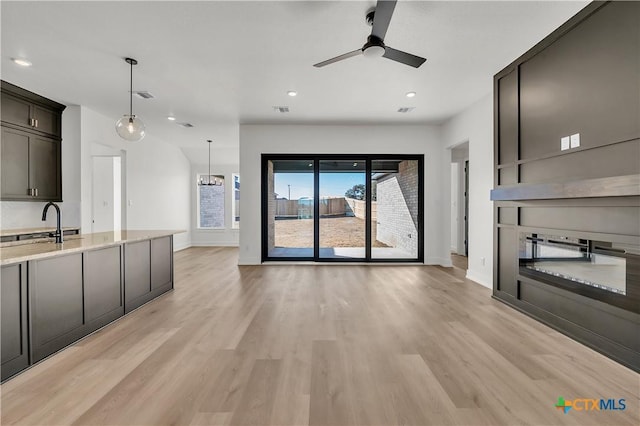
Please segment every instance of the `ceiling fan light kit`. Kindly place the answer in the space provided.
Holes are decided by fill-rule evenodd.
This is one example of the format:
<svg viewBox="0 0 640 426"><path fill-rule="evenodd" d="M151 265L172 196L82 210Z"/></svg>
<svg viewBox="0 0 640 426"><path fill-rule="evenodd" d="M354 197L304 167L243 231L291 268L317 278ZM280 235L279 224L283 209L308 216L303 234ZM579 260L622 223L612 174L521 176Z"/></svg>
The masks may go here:
<svg viewBox="0 0 640 426"><path fill-rule="evenodd" d="M134 142L142 140L145 135L145 126L142 120L134 115L132 109L132 100L133 96L132 83L132 74L133 66L137 65L138 61L132 58L125 58L125 60L130 66L130 110L129 114L126 114L116 122L116 131L120 137L128 141Z"/></svg>
<svg viewBox="0 0 640 426"><path fill-rule="evenodd" d="M359 55L373 58L382 57L417 68L421 66L427 59L392 48L385 45L384 40L388 27L396 5L397 0L378 0L375 9L368 11L365 19L368 25L372 26L372 31L366 42L362 48L349 52L316 64L313 66L318 68Z"/></svg>

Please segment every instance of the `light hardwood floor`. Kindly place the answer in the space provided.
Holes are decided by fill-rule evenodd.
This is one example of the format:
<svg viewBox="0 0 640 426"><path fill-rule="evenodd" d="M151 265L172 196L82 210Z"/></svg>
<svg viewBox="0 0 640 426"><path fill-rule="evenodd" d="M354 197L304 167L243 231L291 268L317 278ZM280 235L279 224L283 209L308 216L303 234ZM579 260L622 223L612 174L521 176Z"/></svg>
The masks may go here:
<svg viewBox="0 0 640 426"><path fill-rule="evenodd" d="M237 250L228 248L192 248L175 254L175 290L59 353L2 385L2 424L79 425L230 425L347 425L444 424L493 425L506 424L639 425L639 375L551 329L490 298L490 290L464 279L463 269L416 266L301 265L237 266ZM626 411L572 412L564 414L553 406L559 398L626 398Z"/></svg>

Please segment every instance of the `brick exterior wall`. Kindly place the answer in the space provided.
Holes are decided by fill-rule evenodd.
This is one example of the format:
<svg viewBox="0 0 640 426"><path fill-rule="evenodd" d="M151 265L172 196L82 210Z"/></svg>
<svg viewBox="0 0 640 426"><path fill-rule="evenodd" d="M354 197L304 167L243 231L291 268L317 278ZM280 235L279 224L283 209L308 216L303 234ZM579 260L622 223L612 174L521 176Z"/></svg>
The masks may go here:
<svg viewBox="0 0 640 426"><path fill-rule="evenodd" d="M377 236L375 236L377 240L390 246L402 248L412 256L417 256L418 244L418 162L414 160L399 162L399 172L390 174L378 180L377 187Z"/></svg>

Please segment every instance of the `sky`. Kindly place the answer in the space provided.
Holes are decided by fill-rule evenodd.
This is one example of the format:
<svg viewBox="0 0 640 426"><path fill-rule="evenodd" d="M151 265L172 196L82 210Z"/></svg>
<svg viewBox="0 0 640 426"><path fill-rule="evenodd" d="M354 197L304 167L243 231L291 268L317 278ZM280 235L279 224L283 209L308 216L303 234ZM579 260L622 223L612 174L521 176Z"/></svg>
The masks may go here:
<svg viewBox="0 0 640 426"><path fill-rule="evenodd" d="M313 173L277 173L274 175L275 187L275 191L280 198L289 198L289 190L288 185L290 185L291 199L296 200L304 197L313 198ZM358 184L365 184L365 173L360 172L358 173L320 173L320 197L329 197L331 196L342 197L347 190Z"/></svg>

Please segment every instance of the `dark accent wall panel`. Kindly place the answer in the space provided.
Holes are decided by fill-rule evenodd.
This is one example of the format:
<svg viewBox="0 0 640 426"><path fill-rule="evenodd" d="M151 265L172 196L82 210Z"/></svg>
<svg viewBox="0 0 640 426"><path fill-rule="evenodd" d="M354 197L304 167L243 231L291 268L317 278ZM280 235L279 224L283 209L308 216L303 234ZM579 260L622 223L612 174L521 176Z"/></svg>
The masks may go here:
<svg viewBox="0 0 640 426"><path fill-rule="evenodd" d="M606 143L624 141L640 137L640 78L640 63L637 58L640 47L640 2L613 2L604 6L542 51L520 65L520 106L521 134L520 159L531 159L560 151L560 138L577 133L581 134L581 147L596 147Z"/></svg>
<svg viewBox="0 0 640 426"><path fill-rule="evenodd" d="M640 207L617 207L613 208L601 206L565 206L541 207L521 207L520 212L520 225L524 226L579 231L586 231L598 233L640 236Z"/></svg>
<svg viewBox="0 0 640 426"><path fill-rule="evenodd" d="M516 297L517 291L516 275L518 246L517 248L517 237L515 228L507 227L500 227L498 230L498 248L499 246L498 274L499 290L507 293Z"/></svg>
<svg viewBox="0 0 640 426"><path fill-rule="evenodd" d="M518 209L515 207L498 207L498 223L502 224L511 225L517 225L518 219Z"/></svg>
<svg viewBox="0 0 640 426"><path fill-rule="evenodd" d="M515 165L513 166L500 168L498 172L498 185L506 185L508 186L517 184L517 170Z"/></svg>
<svg viewBox="0 0 640 426"><path fill-rule="evenodd" d="M535 283L530 283L525 280L520 283L520 300L534 305L554 315L559 316L571 322L609 339L621 345L626 346L635 351L640 352L640 336L638 332L638 323L631 316L617 310L613 312L607 305L601 304L603 309L598 308L597 303L592 304L589 311L585 310L584 304L572 297L570 293L559 290L546 288Z"/></svg>
<svg viewBox="0 0 640 426"><path fill-rule="evenodd" d="M638 174L640 170L640 139L606 146L595 149L572 152L568 154L520 164L520 183L527 184L550 182L564 180L578 180Z"/></svg>
<svg viewBox="0 0 640 426"><path fill-rule="evenodd" d="M499 138L500 142L499 149L499 164L505 164L515 162L517 158L518 136L518 75L517 68L498 81L498 89L499 131Z"/></svg>
<svg viewBox="0 0 640 426"><path fill-rule="evenodd" d="M640 1L591 2L559 28L494 76L494 187L490 198L495 201L494 262L494 297L565 333L640 373L640 336L637 332L640 321L638 302L640 298L640 200ZM573 279L555 274L520 266L519 253L522 233L541 233L559 237L558 241L571 241L583 255L579 260L598 263L599 256L605 252L625 261L625 286L623 291L606 288L606 283L589 286L579 274ZM579 145L562 149L561 140L579 133ZM550 256L543 261L562 263L566 258ZM539 253L531 244L531 254ZM516 138L518 142L515 149L511 141ZM546 244L542 238L537 244Z"/></svg>

